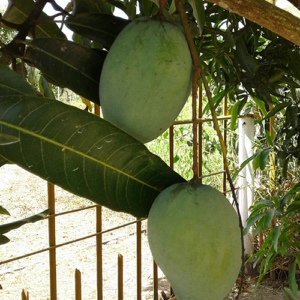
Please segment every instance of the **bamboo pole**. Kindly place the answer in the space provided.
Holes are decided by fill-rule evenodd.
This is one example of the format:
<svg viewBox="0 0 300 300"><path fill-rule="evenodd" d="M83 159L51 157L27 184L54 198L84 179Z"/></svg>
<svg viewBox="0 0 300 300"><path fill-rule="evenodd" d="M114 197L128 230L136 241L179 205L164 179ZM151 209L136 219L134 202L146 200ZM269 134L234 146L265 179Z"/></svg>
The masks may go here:
<svg viewBox="0 0 300 300"><path fill-rule="evenodd" d="M142 234L141 226L141 222L139 218L137 218L138 222L136 224L136 247L137 267L137 300L142 300L142 246L141 239L142 239L141 232Z"/></svg>
<svg viewBox="0 0 300 300"><path fill-rule="evenodd" d="M82 296L81 281L81 274L80 270L76 269L75 270L75 300L82 300Z"/></svg>
<svg viewBox="0 0 300 300"><path fill-rule="evenodd" d="M103 298L103 257L102 238L102 234L97 234L96 237L96 264L97 284L97 300L102 300ZM97 205L99 206L96 206L96 232L99 233L102 231L102 206ZM100 116L100 106L96 104L94 106L94 114Z"/></svg>
<svg viewBox="0 0 300 300"><path fill-rule="evenodd" d="M51 248L56 245L55 219L56 218L49 218L48 220L49 242L50 249L49 250L49 257L50 279L50 299L52 300L56 300L57 298L57 287L56 266L56 248ZM53 184L48 182L48 206L51 207L49 214L50 215L54 214L55 212L55 188Z"/></svg>
<svg viewBox="0 0 300 300"><path fill-rule="evenodd" d="M153 298L154 300L158 300L158 267L155 261L153 259L153 290L154 290L153 294Z"/></svg>
<svg viewBox="0 0 300 300"><path fill-rule="evenodd" d="M119 252L118 257L118 300L123 300L123 257Z"/></svg>
<svg viewBox="0 0 300 300"><path fill-rule="evenodd" d="M29 300L29 292L25 289L23 289L21 293L22 300Z"/></svg>

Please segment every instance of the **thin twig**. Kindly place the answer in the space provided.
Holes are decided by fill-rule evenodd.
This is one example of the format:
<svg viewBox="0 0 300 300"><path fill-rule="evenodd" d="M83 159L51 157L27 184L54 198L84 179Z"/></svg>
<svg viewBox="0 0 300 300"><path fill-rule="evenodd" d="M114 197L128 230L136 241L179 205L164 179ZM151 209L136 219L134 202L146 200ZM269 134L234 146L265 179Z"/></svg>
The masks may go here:
<svg viewBox="0 0 300 300"><path fill-rule="evenodd" d="M237 300L240 295L244 279L245 258L244 251L244 243L243 226L239 206L236 195L234 186L231 177L229 170L228 163L226 155L226 145L219 127L216 113L213 101L209 87L205 76L202 71L198 53L195 46L188 24L187 19L182 2L181 0L176 0L176 6L180 16L181 20L186 36L189 45L195 68L193 80L193 99L196 95L197 91L197 81L199 73L205 88L210 107L213 120L214 128L216 130L221 146L223 155L225 171L229 182L233 197L237 210L241 235L242 256L241 279L241 284L239 288L239 292L237 298ZM196 156L193 161L194 179L197 173L194 172L197 167L194 170L195 159L197 162L197 143L195 143L195 139L197 142L197 136L193 130L194 156ZM197 120L194 120L194 112L193 115L193 128L194 128L197 123Z"/></svg>
<svg viewBox="0 0 300 300"><path fill-rule="evenodd" d="M199 75L202 71L198 56L197 50L196 50L191 32L189 28L186 16L183 7L181 0L176 0L176 6L179 13L189 47L193 61L194 65L193 79L192 84L192 102L193 110L192 108L193 116L192 114L193 132L193 179L198 180L199 169L198 164L198 153L197 132L198 123L197 120L197 116L196 103L197 99L198 79Z"/></svg>

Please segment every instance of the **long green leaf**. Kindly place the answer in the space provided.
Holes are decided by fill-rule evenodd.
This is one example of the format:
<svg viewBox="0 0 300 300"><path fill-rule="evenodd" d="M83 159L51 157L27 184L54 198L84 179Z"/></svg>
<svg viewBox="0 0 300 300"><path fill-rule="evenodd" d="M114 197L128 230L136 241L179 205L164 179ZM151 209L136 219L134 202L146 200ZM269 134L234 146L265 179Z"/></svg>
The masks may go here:
<svg viewBox="0 0 300 300"><path fill-rule="evenodd" d="M264 102L256 97L253 96L252 99L254 100L258 107L260 109L264 116L267 114L267 111L265 107L265 102Z"/></svg>
<svg viewBox="0 0 300 300"><path fill-rule="evenodd" d="M254 75L256 71L256 65L255 60L249 53L246 47L245 43L243 39L243 35L236 40L236 50L234 53L234 55L236 59L243 69L248 72L252 75Z"/></svg>
<svg viewBox="0 0 300 300"><path fill-rule="evenodd" d="M110 123L94 115L51 99L26 96L13 96L11 97L0 97L0 132L20 137L20 142L15 144L0 147L0 154L21 167L75 194L86 198L111 209L130 213L138 217L146 217L155 198L163 190L172 184L186 181L171 169L157 156L148 151L144 145Z"/></svg>
<svg viewBox="0 0 300 300"><path fill-rule="evenodd" d="M104 61L104 58L92 50L76 43L54 38L47 39L35 39L28 45L27 56L43 74L52 79L56 82L95 103L99 104L99 85L100 75Z"/></svg>
<svg viewBox="0 0 300 300"><path fill-rule="evenodd" d="M49 214L50 208L49 208L37 214L20 220L5 224L1 225L0 226L0 234L4 234L10 231L18 228L28 223L34 223L38 221L43 220Z"/></svg>
<svg viewBox="0 0 300 300"><path fill-rule="evenodd" d="M205 16L204 1L202 0L191 0L187 1L189 2L193 9L193 14L197 22L198 27L201 35L204 28L205 20Z"/></svg>
<svg viewBox="0 0 300 300"><path fill-rule="evenodd" d="M278 225L280 226L276 226L274 229L273 244L274 242L274 249L277 253L278 249L278 240L281 233L281 229L283 225Z"/></svg>
<svg viewBox="0 0 300 300"><path fill-rule="evenodd" d="M0 245L8 243L10 240L5 236L3 234L15 229L16 229L28 223L34 223L38 221L42 220L49 214L50 208L48 209L35 215L13 222L2 225L0 225Z"/></svg>
<svg viewBox="0 0 300 300"><path fill-rule="evenodd" d="M98 42L107 48L110 48L112 44L118 35L123 29L126 26L131 22L129 21L112 15L96 13L84 13L68 17L66 21L64 22L69 29L91 40Z"/></svg>
<svg viewBox="0 0 300 300"><path fill-rule="evenodd" d="M259 166L261 170L264 170L267 164L268 160L269 154L271 150L272 149L268 148L263 150L262 150L258 157L257 157L259 161Z"/></svg>
<svg viewBox="0 0 300 300"><path fill-rule="evenodd" d="M274 116L276 113L280 111L286 107L291 105L291 103L287 102L283 102L281 103L280 103L273 107L262 120L269 119L269 118Z"/></svg>
<svg viewBox="0 0 300 300"><path fill-rule="evenodd" d="M35 95L35 91L34 88L30 85L28 83L22 76L10 69L10 68L0 64L0 95L8 95L25 94Z"/></svg>
<svg viewBox="0 0 300 300"><path fill-rule="evenodd" d="M3 14L3 19L12 23L18 24L22 24L26 19L32 11L35 4L35 2L31 0L9 0L9 4L7 9L4 15ZM42 12L35 27L34 34L36 38L49 37L56 37L66 39L65 35L59 28L52 18L48 16L43 12Z"/></svg>
<svg viewBox="0 0 300 300"><path fill-rule="evenodd" d="M252 225L258 220L265 215L263 214L265 213L259 213L261 214L254 215L249 217L247 221L246 227L245 227L243 232L244 234L244 235L248 233Z"/></svg>
<svg viewBox="0 0 300 300"><path fill-rule="evenodd" d="M291 289L293 295L296 299L298 296L298 284L297 286L295 275L296 277L296 260L294 260L291 264L289 268L288 280L290 289Z"/></svg>

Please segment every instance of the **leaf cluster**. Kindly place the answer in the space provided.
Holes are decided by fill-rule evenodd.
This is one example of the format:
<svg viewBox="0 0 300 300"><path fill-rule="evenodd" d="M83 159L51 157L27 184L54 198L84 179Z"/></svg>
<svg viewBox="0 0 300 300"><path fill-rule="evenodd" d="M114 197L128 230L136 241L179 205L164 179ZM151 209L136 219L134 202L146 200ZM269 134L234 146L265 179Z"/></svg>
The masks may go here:
<svg viewBox="0 0 300 300"><path fill-rule="evenodd" d="M259 262L261 263L260 268L260 276L257 285L268 271L275 266L280 266L280 260L285 259L289 264L289 287L296 299L298 288L296 282L296 265L300 266L300 238L299 234L300 230L300 183L297 183L281 196L276 192L272 200L268 199L259 199L250 209L251 213L248 219L244 230L244 234L248 233L253 225L256 224L252 235L257 236L260 232L264 232L265 238L261 247L249 260L255 258L254 262L254 266Z"/></svg>

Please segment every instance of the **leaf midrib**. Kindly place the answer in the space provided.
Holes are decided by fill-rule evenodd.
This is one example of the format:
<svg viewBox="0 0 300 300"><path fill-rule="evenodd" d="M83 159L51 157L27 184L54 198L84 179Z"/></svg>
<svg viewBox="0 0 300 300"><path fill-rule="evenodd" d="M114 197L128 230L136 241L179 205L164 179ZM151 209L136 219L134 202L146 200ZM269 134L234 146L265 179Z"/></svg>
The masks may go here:
<svg viewBox="0 0 300 300"><path fill-rule="evenodd" d="M96 162L112 170L124 175L129 178L138 182L143 185L150 187L150 188L160 192L159 188L154 187L149 184L138 179L132 176L127 173L120 170L114 167L96 159L80 151L76 150L73 148L63 144L55 141L51 139L21 127L5 121L1 120L0 119L0 124L10 127L19 131L23 133L25 133L40 139L41 140L48 142L69 151ZM80 128L85 126L88 124L95 123L94 121L81 126Z"/></svg>

